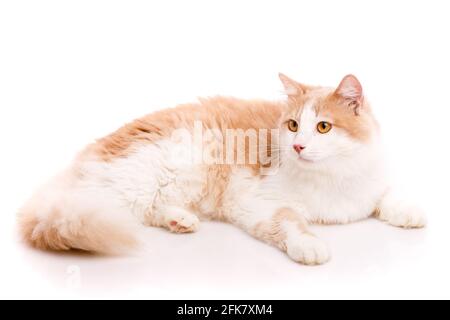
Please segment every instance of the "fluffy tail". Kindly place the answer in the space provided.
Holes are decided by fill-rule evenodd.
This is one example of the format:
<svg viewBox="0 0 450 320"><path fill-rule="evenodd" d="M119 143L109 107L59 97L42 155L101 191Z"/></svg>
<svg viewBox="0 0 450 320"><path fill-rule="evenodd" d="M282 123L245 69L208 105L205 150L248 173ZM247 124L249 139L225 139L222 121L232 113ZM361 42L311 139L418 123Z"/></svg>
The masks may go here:
<svg viewBox="0 0 450 320"><path fill-rule="evenodd" d="M89 191L69 185L64 179L58 178L37 193L20 211L18 217L20 232L25 241L38 249L59 251L73 249L106 254L119 254L136 247L139 241L137 237L140 225L131 212L114 203L114 199L109 198L94 190Z"/></svg>

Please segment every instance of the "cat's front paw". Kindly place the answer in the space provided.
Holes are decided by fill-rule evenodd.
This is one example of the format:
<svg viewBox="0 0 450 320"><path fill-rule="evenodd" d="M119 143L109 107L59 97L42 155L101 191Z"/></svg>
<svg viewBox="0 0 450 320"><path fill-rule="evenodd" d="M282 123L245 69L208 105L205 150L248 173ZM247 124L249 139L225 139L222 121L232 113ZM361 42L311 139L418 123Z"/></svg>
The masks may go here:
<svg viewBox="0 0 450 320"><path fill-rule="evenodd" d="M290 240L287 244L287 253L290 258L297 262L307 265L320 265L325 263L329 261L331 256L329 249L326 243L320 239L312 235L306 233L301 235L294 241Z"/></svg>
<svg viewBox="0 0 450 320"><path fill-rule="evenodd" d="M397 227L408 228L422 228L426 226L427 220L424 213L420 208L410 205L404 203L393 198L388 196L381 203L377 213L379 219Z"/></svg>
<svg viewBox="0 0 450 320"><path fill-rule="evenodd" d="M404 208L392 209L389 213L384 215L382 219L394 226L399 227L412 229L413 228L422 228L426 226L427 222L426 218L423 212L419 208L409 207Z"/></svg>

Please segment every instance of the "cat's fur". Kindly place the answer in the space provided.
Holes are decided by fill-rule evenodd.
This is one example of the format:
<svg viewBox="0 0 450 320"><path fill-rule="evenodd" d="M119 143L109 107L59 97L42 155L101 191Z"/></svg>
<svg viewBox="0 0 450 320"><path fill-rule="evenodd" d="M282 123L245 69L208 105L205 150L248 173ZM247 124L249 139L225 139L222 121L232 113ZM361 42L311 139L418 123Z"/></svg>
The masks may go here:
<svg viewBox="0 0 450 320"><path fill-rule="evenodd" d="M308 231L308 223L348 223L374 215L394 225L404 227L424 227L425 219L419 210L411 209L394 199L387 184L379 140L379 129L359 82L354 76L346 76L336 89L306 86L280 74L288 99L280 102L250 101L220 97L203 99L196 103L154 113L134 121L108 136L87 147L67 170L49 182L24 206L19 215L19 223L24 238L36 248L58 250L80 249L93 252L116 253L137 245L142 225L162 227L174 232L196 232L201 219L215 219L230 222L252 235L285 251L293 260L306 264L322 264L329 260L330 254L327 245ZM232 164L226 163L215 164L192 161L192 154L183 156L184 141L173 137L177 129L193 134L199 120L203 129L212 129L214 134L200 141L201 146L207 146L212 153L218 153L224 142L219 137L229 129L279 129L279 139L270 138L259 150L245 146L246 156L258 155L257 161ZM317 131L317 122L326 121L333 125L331 131L323 135ZM260 161L259 154L270 149L271 164ZM290 131L286 125L291 118L300 124L297 132ZM299 153L293 148L294 144L306 147ZM235 158L236 147L227 153Z"/></svg>

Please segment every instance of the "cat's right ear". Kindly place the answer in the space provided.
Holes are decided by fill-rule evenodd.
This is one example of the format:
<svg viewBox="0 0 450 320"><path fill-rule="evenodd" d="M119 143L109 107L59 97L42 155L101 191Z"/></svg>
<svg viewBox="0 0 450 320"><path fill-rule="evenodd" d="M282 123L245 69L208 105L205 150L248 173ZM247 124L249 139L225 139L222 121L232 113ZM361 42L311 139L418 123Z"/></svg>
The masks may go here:
<svg viewBox="0 0 450 320"><path fill-rule="evenodd" d="M279 77L284 87L286 95L291 96L297 96L305 94L306 90L305 86L290 78L282 73L279 73Z"/></svg>

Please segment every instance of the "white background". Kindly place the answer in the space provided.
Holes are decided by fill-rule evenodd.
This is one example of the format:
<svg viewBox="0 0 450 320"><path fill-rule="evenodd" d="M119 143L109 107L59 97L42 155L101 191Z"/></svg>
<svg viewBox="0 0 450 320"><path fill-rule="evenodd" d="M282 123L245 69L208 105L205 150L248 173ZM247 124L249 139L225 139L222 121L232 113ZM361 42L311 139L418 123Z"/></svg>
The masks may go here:
<svg viewBox="0 0 450 320"><path fill-rule="evenodd" d="M449 298L450 239L449 184L449 56L449 9L446 1L166 1L16 1L0 1L0 137L1 141L0 260L0 298L382 298ZM314 227L315 232L330 243L334 260L322 267L305 267L292 262L282 253L253 239L234 227L218 223L203 223L200 232L190 235L174 235L159 229L148 229L149 250L134 256L109 258L45 253L32 250L21 244L15 231L15 213L36 187L66 165L85 144L114 130L127 121L155 110L194 100L198 96L221 94L243 97L277 99L282 98L278 71L310 84L336 85L345 74L354 73L359 77L381 123L394 173L400 187L427 212L430 222L427 229L411 231L396 229L373 220L344 226Z"/></svg>

